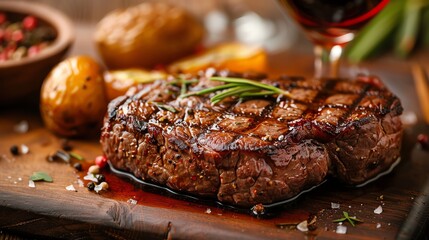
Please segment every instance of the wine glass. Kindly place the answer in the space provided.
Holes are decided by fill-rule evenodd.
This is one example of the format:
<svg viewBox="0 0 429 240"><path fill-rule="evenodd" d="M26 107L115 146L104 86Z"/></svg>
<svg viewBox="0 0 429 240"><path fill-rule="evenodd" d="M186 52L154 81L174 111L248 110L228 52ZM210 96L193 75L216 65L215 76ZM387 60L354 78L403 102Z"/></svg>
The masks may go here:
<svg viewBox="0 0 429 240"><path fill-rule="evenodd" d="M389 2L389 0L277 0L281 8L287 11L300 25L304 29L306 34L314 44L315 64L315 78L328 77L338 77L340 57L346 44L352 40L358 30L384 8ZM327 63L322 61L326 53L330 61Z"/></svg>

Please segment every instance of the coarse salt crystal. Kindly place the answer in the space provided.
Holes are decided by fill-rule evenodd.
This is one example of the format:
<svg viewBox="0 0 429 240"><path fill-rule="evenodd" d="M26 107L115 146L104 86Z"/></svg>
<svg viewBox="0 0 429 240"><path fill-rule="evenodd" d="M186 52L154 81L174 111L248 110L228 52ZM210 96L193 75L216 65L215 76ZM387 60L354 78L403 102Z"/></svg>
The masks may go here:
<svg viewBox="0 0 429 240"><path fill-rule="evenodd" d="M137 200L133 199L130 199L126 201L129 203L135 205L137 204Z"/></svg>
<svg viewBox="0 0 429 240"><path fill-rule="evenodd" d="M331 208L334 209L339 209L340 208L340 204L339 203L335 203L331 202Z"/></svg>
<svg viewBox="0 0 429 240"><path fill-rule="evenodd" d="M27 121L24 120L20 122L14 126L14 131L18 133L24 133L28 132L29 126L29 125Z"/></svg>
<svg viewBox="0 0 429 240"><path fill-rule="evenodd" d="M335 232L338 234L346 234L347 232L347 227L342 225L338 225Z"/></svg>
<svg viewBox="0 0 429 240"><path fill-rule="evenodd" d="M380 204L374 211L375 214L381 214L383 211L382 207Z"/></svg>
<svg viewBox="0 0 429 240"><path fill-rule="evenodd" d="M35 185L34 181L30 180L29 181L28 187L29 186L31 188L35 188Z"/></svg>
<svg viewBox="0 0 429 240"><path fill-rule="evenodd" d="M77 182L79 187L84 187L84 182L80 179L78 179Z"/></svg>
<svg viewBox="0 0 429 240"><path fill-rule="evenodd" d="M20 177L19 176L18 181L22 181L22 178Z"/></svg>
<svg viewBox="0 0 429 240"><path fill-rule="evenodd" d="M403 124L406 125L413 125L417 123L418 119L416 113L412 112L413 111L408 111L403 113L400 118L401 118Z"/></svg>
<svg viewBox="0 0 429 240"><path fill-rule="evenodd" d="M97 193L103 189L101 185L97 185L94 187L94 191L98 192Z"/></svg>
<svg viewBox="0 0 429 240"><path fill-rule="evenodd" d="M66 187L66 190L71 191L76 191L76 190L73 185L70 185Z"/></svg>
<svg viewBox="0 0 429 240"><path fill-rule="evenodd" d="M23 154L27 154L29 151L29 147L24 144L21 144L21 153Z"/></svg>
<svg viewBox="0 0 429 240"><path fill-rule="evenodd" d="M302 232L307 232L308 230L308 224L307 220L301 222L297 225L297 229Z"/></svg>
<svg viewBox="0 0 429 240"><path fill-rule="evenodd" d="M376 226L377 230L379 228L381 228L381 223L377 223Z"/></svg>
<svg viewBox="0 0 429 240"><path fill-rule="evenodd" d="M94 174L88 174L82 178L85 180L88 180L94 182L98 182L98 180Z"/></svg>
<svg viewBox="0 0 429 240"><path fill-rule="evenodd" d="M207 208L207 211L206 209L205 213L210 214L211 214L211 209L209 208Z"/></svg>

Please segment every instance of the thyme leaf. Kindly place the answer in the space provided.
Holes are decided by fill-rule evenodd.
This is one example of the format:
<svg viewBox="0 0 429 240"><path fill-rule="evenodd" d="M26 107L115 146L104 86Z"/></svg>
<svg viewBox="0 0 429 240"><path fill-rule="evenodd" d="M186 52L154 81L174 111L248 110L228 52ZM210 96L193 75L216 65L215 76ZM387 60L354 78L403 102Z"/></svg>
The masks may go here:
<svg viewBox="0 0 429 240"><path fill-rule="evenodd" d="M358 223L362 223L363 221L355 217L353 217L349 216L348 212L343 211L343 216L345 217L333 220L333 222L343 222L347 220L352 226L354 226Z"/></svg>

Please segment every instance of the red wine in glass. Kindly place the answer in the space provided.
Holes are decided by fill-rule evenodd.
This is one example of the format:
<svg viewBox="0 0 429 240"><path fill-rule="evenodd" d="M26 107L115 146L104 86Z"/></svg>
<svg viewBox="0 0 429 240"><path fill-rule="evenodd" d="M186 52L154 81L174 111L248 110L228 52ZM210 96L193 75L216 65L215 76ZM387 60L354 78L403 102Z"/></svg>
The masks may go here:
<svg viewBox="0 0 429 240"><path fill-rule="evenodd" d="M285 10L304 28L306 33L315 45L316 63L316 77L320 77L324 75L324 70L322 65L321 56L324 50L326 50L331 53L331 76L336 77L338 70L338 62L342 51L342 47L353 39L356 32L383 9L389 2L389 0L278 0L281 7Z"/></svg>

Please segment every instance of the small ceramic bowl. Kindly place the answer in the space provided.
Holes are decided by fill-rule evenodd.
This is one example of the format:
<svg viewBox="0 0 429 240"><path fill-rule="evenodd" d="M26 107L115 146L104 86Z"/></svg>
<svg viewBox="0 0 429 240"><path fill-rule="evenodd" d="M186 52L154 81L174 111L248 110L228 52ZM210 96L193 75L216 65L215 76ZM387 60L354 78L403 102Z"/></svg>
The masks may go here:
<svg viewBox="0 0 429 240"><path fill-rule="evenodd" d="M10 16L15 15L21 17L31 15L35 17L41 22L53 28L56 33L56 38L42 51L30 57L26 57L16 60L7 60L0 63L0 105L6 106L9 105L14 105L17 103L30 101L37 104L39 100L38 98L41 86L44 79L53 67L63 59L74 40L74 31L72 23L63 13L53 8L40 3L11 1L0 1L0 12L5 13Z"/></svg>

